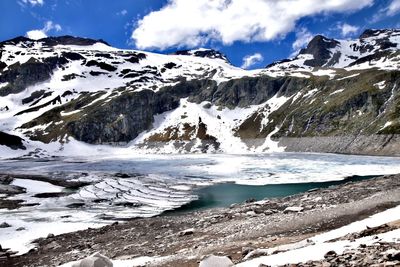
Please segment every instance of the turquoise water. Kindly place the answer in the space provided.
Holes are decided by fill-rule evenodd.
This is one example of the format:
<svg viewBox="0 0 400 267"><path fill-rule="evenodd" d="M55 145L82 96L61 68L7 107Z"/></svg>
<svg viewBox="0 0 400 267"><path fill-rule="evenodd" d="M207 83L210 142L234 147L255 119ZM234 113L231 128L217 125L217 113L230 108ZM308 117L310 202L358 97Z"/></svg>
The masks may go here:
<svg viewBox="0 0 400 267"><path fill-rule="evenodd" d="M223 207L228 207L232 204L237 203L242 203L250 199L261 200L267 198L285 197L305 192L312 189L319 188L325 188L346 183L351 181L354 182L376 177L378 176L354 176L347 179L339 181L289 184L279 184L258 186L246 185L242 185L231 183L218 184L203 188L193 192L198 195L199 199L191 202L174 211L178 213L210 208Z"/></svg>

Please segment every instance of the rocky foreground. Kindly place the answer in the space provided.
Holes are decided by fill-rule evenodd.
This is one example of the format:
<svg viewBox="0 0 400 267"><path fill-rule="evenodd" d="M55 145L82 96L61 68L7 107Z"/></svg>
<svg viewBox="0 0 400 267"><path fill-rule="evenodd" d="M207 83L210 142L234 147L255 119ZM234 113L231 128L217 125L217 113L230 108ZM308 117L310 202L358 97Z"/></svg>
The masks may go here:
<svg viewBox="0 0 400 267"><path fill-rule="evenodd" d="M172 213L157 217L131 220L125 223L117 223L98 229L92 229L56 236L50 235L46 238L37 240L37 248L24 255L16 257L4 257L0 262L0 266L55 266L83 258L96 252L100 253L112 259L127 259L144 256L157 257L157 260L145 265L172 266L198 266L200 261L210 254L228 256L235 264L249 258L262 256L263 248L269 248L304 240L316 234L340 227L400 204L400 175L393 175L356 182L351 182L325 189L318 189L290 197L237 204L228 208L214 209L181 214ZM381 242L371 246L361 245L340 255L333 251L326 254L324 261L311 261L293 266L387 266L400 266L399 242ZM400 228L399 221L367 230L356 234L370 236ZM358 236L347 236L348 241Z"/></svg>

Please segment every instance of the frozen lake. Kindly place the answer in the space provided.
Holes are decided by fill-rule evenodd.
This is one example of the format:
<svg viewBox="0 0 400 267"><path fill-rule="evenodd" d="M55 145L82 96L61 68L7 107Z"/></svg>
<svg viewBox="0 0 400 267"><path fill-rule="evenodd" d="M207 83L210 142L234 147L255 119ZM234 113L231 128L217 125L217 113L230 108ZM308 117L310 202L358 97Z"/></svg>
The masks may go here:
<svg viewBox="0 0 400 267"><path fill-rule="evenodd" d="M132 157L93 157L89 155L84 158L54 158L50 160L0 160L0 173L12 173L17 178L10 184L26 188L26 192L7 198L23 200L23 206L14 210L0 209L0 223L7 222L12 227L0 229L0 244L23 253L34 246L28 242L39 237L45 237L48 233L57 234L84 229L88 227L98 227L116 220L154 216L169 210L177 209L191 202L193 208L200 208L218 206L225 206L251 198L261 199L267 197L284 196L294 194L318 187L325 187L352 176L368 176L400 173L400 158L359 156L326 154L292 153L233 155L221 154L177 155L144 155ZM60 180L86 183L77 188L66 188L60 185ZM48 179L39 181L35 178L30 180L28 175L42 175ZM18 174L25 174L19 178Z"/></svg>

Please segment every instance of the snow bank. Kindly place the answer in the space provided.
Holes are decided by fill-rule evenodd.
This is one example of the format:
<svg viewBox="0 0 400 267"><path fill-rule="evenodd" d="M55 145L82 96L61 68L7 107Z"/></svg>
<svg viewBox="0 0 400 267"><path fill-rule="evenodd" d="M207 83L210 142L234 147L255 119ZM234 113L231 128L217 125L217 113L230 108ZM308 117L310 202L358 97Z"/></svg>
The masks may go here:
<svg viewBox="0 0 400 267"><path fill-rule="evenodd" d="M307 240L304 240L291 245L293 249L268 256L263 256L235 265L239 267L257 267L261 264L271 265L272 266L298 263L302 262L306 262L310 260L322 260L327 252L333 250L340 255L346 249L356 248L361 244L371 245L372 244L379 241L394 242L400 242L400 229L381 234L376 235L378 238L375 238L375 235L359 238L352 242L348 240L339 241L328 243L328 241L344 236L348 234L358 232L366 229L366 227L374 227L400 219L400 206L396 207L374 215L368 218L316 236ZM269 254L276 250L274 247L265 251L270 253Z"/></svg>

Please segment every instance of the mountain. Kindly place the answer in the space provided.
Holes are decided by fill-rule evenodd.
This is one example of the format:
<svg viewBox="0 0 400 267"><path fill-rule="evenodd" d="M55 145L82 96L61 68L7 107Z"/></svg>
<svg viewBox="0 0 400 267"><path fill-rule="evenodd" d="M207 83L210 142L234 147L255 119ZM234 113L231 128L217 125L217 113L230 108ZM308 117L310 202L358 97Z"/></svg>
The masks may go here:
<svg viewBox="0 0 400 267"><path fill-rule="evenodd" d="M356 40L340 40L330 39L320 35L315 36L304 49L300 50L299 55L293 59L282 62L278 62L269 66L270 67L278 65L282 69L296 67L309 69L317 67L334 68L349 68L353 66L353 69L371 68L378 63L377 67L389 67L390 64L386 64L383 62L377 62L381 59L395 57L398 50L398 45L400 41L400 30L367 30ZM399 67L396 63L394 67ZM391 60L387 63L393 63ZM278 63L286 63L284 64L276 64Z"/></svg>
<svg viewBox="0 0 400 267"><path fill-rule="evenodd" d="M400 30L367 30L356 40L336 40L317 35L296 57L271 64L264 69L249 71L232 66L226 56L217 51L209 49L187 50L168 55L113 48L103 41L69 36L44 38L36 41L21 37L0 43L0 132L23 140L12 148L26 148L28 154L38 150L53 152L65 149L74 144L109 145L123 147L134 151L164 153L189 152L222 152L235 153L273 151L304 151L391 155L398 154L400 125L399 115L400 102L398 85L400 81Z"/></svg>

